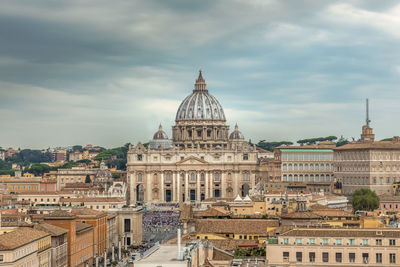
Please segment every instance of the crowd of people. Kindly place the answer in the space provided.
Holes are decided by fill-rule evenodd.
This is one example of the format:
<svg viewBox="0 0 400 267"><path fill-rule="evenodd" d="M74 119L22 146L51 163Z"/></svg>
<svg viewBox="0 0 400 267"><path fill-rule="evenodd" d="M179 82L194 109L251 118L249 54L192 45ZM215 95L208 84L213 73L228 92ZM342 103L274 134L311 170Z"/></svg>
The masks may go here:
<svg viewBox="0 0 400 267"><path fill-rule="evenodd" d="M146 210L143 215L143 239L146 243L153 244L157 242L164 242L177 236L177 230L179 226L179 211L173 210Z"/></svg>

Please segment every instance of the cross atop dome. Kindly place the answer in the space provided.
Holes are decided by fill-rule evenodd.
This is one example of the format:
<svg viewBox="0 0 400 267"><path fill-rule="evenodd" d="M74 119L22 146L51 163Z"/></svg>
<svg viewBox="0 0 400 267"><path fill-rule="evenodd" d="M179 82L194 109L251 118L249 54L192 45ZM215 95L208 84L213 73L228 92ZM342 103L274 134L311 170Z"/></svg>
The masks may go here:
<svg viewBox="0 0 400 267"><path fill-rule="evenodd" d="M206 86L205 80L204 79L202 75L202 71L200 68L199 73L199 75L196 81L194 91L207 91Z"/></svg>

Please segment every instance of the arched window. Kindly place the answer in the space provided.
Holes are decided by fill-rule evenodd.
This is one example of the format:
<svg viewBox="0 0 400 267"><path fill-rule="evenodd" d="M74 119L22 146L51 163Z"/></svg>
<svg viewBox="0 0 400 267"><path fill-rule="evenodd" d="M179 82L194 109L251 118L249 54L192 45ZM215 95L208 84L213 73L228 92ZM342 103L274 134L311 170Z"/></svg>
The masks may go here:
<svg viewBox="0 0 400 267"><path fill-rule="evenodd" d="M137 182L142 182L143 181L142 178L142 174L140 171L137 175Z"/></svg>
<svg viewBox="0 0 400 267"><path fill-rule="evenodd" d="M294 181L296 181L297 183L298 179L298 175L296 173L294 176Z"/></svg>
<svg viewBox="0 0 400 267"><path fill-rule="evenodd" d="M298 166L295 162L294 166L294 170L297 171L298 170Z"/></svg>
<svg viewBox="0 0 400 267"><path fill-rule="evenodd" d="M283 165L283 170L286 171L287 169L287 164L285 162Z"/></svg>
<svg viewBox="0 0 400 267"><path fill-rule="evenodd" d="M217 171L215 174L214 181L220 181L220 175Z"/></svg>
<svg viewBox="0 0 400 267"><path fill-rule="evenodd" d="M310 176L310 181L313 182L314 182L314 175L312 173Z"/></svg>
<svg viewBox="0 0 400 267"><path fill-rule="evenodd" d="M312 164L310 164L310 170L314 170L314 165Z"/></svg>
<svg viewBox="0 0 400 267"><path fill-rule="evenodd" d="M327 181L325 179L325 175L323 174L321 174L321 182Z"/></svg>
<svg viewBox="0 0 400 267"><path fill-rule="evenodd" d="M299 175L299 181L302 182L303 182L303 175L301 175L303 174Z"/></svg>
<svg viewBox="0 0 400 267"><path fill-rule="evenodd" d="M290 170L291 172L292 168L292 164L288 164L288 170Z"/></svg>
<svg viewBox="0 0 400 267"><path fill-rule="evenodd" d="M319 175L317 175L319 174L315 175L315 182L319 182L320 180L319 179Z"/></svg>
<svg viewBox="0 0 400 267"><path fill-rule="evenodd" d="M287 177L289 177L288 181L293 181L293 178L291 174Z"/></svg>
<svg viewBox="0 0 400 267"><path fill-rule="evenodd" d="M248 172L244 172L243 175L243 179L244 181L248 181Z"/></svg>
<svg viewBox="0 0 400 267"><path fill-rule="evenodd" d="M303 168L303 164L299 164L299 170L301 170L302 172Z"/></svg>
<svg viewBox="0 0 400 267"><path fill-rule="evenodd" d="M308 182L309 181L309 177L307 173L305 176L305 182Z"/></svg>
<svg viewBox="0 0 400 267"><path fill-rule="evenodd" d="M205 177L204 173L201 173L200 177L201 181L205 181Z"/></svg>
<svg viewBox="0 0 400 267"><path fill-rule="evenodd" d="M309 170L309 165L307 164L305 164L304 167L305 170Z"/></svg>
<svg viewBox="0 0 400 267"><path fill-rule="evenodd" d="M190 175L190 180L192 181L196 181L196 175L193 171Z"/></svg>
<svg viewBox="0 0 400 267"><path fill-rule="evenodd" d="M287 181L287 175L285 173L283 176L283 181Z"/></svg>

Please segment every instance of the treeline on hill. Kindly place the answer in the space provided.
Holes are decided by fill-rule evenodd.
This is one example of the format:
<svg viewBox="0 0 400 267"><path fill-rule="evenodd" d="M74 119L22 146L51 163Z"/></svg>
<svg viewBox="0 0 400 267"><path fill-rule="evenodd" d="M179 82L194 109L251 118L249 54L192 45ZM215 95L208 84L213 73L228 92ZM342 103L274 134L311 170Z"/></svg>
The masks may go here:
<svg viewBox="0 0 400 267"><path fill-rule="evenodd" d="M4 160L0 160L0 175L14 175L15 171L12 168L12 164L17 164L23 167L24 167L28 166L32 164L36 164L43 165L38 163L43 162L51 162L52 158L51 153L47 152L43 153L39 150L23 149L19 153L12 155L14 156L9 157ZM4 150L0 148L0 149L4 151Z"/></svg>
<svg viewBox="0 0 400 267"><path fill-rule="evenodd" d="M276 147L284 145L293 145L293 142L287 141L272 142L268 142L265 140L261 140L255 145L263 149L273 152L275 147Z"/></svg>
<svg viewBox="0 0 400 267"><path fill-rule="evenodd" d="M99 160L99 161L103 160L106 161L109 167L115 167L118 169L122 170L126 170L127 156L127 152L129 147L129 143L128 143L124 145L125 146L110 149L106 149L100 152L95 158L95 160Z"/></svg>
<svg viewBox="0 0 400 267"><path fill-rule="evenodd" d="M326 141L332 141L337 140L337 137L335 136L330 136L326 137L319 137L315 138L303 139L296 141L298 144L302 145L306 144L307 145L316 144L317 142Z"/></svg>
<svg viewBox="0 0 400 267"><path fill-rule="evenodd" d="M20 165L23 166L27 166L32 163L51 162L52 160L52 156L50 152L43 153L39 150L24 149L17 153L6 159L7 162L15 163Z"/></svg>
<svg viewBox="0 0 400 267"><path fill-rule="evenodd" d="M303 145L307 145L316 144L317 142L326 141L332 141L337 140L336 145L337 146L342 146L350 142L342 136L341 136L338 140L336 136L329 136L327 137L322 137L303 139L296 141L296 142L302 146ZM273 141L269 142L265 140L261 140L255 145L263 149L273 152L274 148L285 145L287 146L289 145L293 145L293 142L289 141ZM249 142L251 144L252 144L250 140Z"/></svg>

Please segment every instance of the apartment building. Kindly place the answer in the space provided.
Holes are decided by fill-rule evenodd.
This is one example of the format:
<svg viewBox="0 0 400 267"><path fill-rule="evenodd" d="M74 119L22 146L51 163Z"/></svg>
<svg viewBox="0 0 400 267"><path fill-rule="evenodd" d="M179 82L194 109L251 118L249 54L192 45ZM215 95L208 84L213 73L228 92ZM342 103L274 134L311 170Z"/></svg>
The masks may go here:
<svg viewBox="0 0 400 267"><path fill-rule="evenodd" d="M76 216L66 211L62 210L57 210L44 217L44 222L53 225L64 228L68 230L67 236L68 248L68 266L72 267L75 266L81 267L86 266L91 266L93 263L94 253L93 245L94 247L94 233L93 226L89 224L84 223L77 221Z"/></svg>
<svg viewBox="0 0 400 267"><path fill-rule="evenodd" d="M317 182L315 183L324 182L334 182L333 169L333 149L335 145L333 142L325 141L314 145L294 146L287 146L277 147L275 150L275 158L281 161L281 180L284 182Z"/></svg>
<svg viewBox="0 0 400 267"><path fill-rule="evenodd" d="M289 230L284 230L274 237L269 240L266 250L267 266L273 267L294 266L399 266L400 262L399 246L400 244L400 229L388 228L370 229L360 228L313 228L293 228Z"/></svg>
<svg viewBox="0 0 400 267"><path fill-rule="evenodd" d="M51 263L50 261L51 257L51 237L48 233L27 227L22 227L13 231L0 235L0 266L16 267L23 266L34 266L49 267Z"/></svg>

